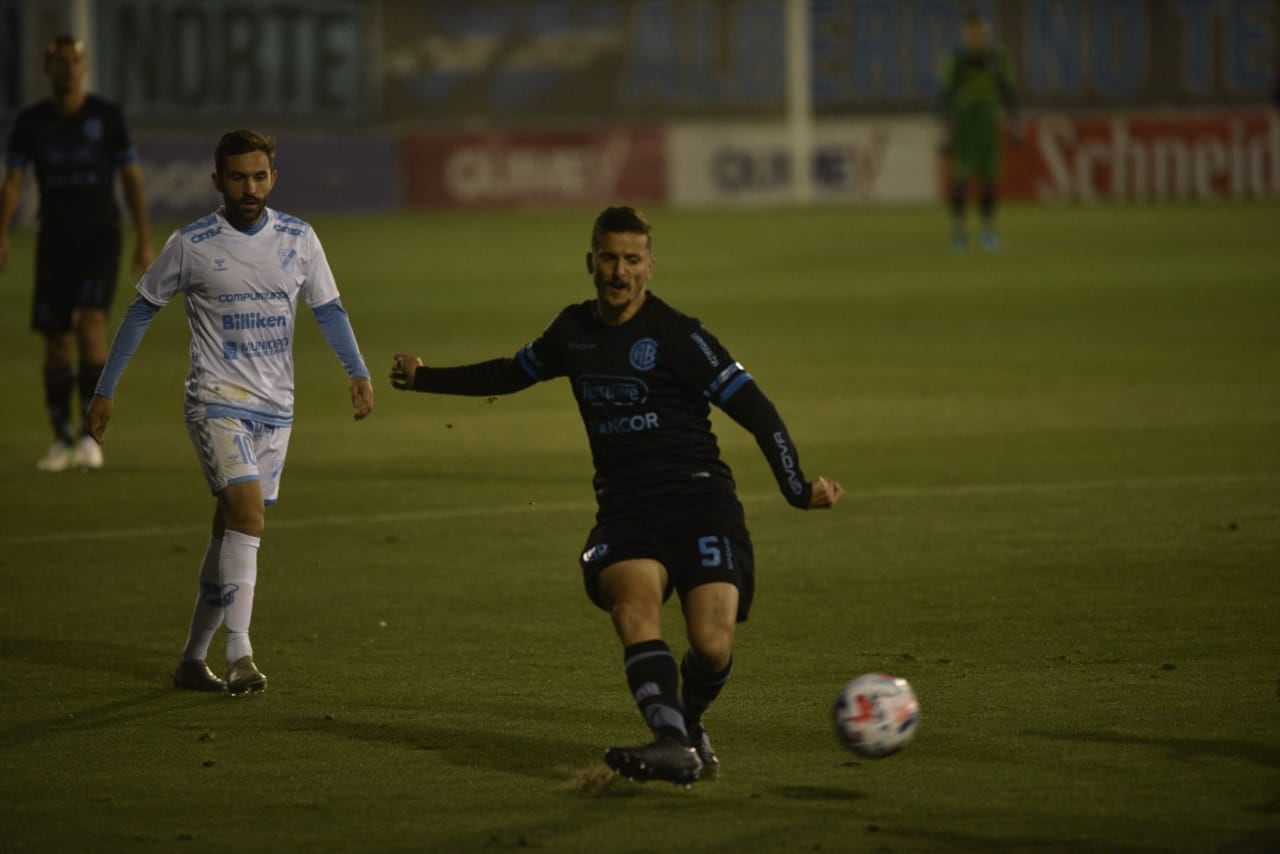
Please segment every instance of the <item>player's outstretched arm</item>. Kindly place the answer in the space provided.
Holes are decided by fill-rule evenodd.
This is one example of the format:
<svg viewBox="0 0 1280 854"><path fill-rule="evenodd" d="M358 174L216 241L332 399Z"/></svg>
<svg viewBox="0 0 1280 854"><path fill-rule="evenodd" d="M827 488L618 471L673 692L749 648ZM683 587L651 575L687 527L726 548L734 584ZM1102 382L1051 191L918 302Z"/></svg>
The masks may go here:
<svg viewBox="0 0 1280 854"><path fill-rule="evenodd" d="M798 451L775 407L754 381L748 378L728 399L721 402L721 408L739 424L754 435L772 470L784 497L793 506L800 509L827 509L835 506L843 494L843 487L836 481L822 476L807 482L801 470Z"/></svg>
<svg viewBox="0 0 1280 854"><path fill-rule="evenodd" d="M514 393L533 386L537 381L521 364L518 359L501 358L468 365L438 368L424 366L423 361L415 355L400 353L393 356L390 377L394 389L467 396L494 396Z"/></svg>

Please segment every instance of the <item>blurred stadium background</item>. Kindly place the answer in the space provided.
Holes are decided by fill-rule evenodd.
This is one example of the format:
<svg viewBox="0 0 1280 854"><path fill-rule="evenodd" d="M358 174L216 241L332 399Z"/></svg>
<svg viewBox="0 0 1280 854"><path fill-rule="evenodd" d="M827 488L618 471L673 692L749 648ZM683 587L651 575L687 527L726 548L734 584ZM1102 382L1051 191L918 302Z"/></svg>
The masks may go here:
<svg viewBox="0 0 1280 854"><path fill-rule="evenodd" d="M738 206L804 200L840 206L931 202L939 196L937 129L930 116L940 55L954 43L965 8L985 13L1014 59L1029 120L1027 143L1009 158L1003 197L1039 203L1242 200L1280 195L1280 136L1271 99L1277 82L1280 5L1274 0L993 0L971 3L960 0L489 0L461 3L396 0L314 0L305 4L154 0L0 0L0 126L47 89L38 56L53 33L74 30L90 45L93 89L122 102L136 129L155 217L185 219L207 211L210 134L235 125L265 129L282 140L282 172L307 178L282 182L276 202L299 215L509 206L596 205L624 198L641 205Z"/></svg>

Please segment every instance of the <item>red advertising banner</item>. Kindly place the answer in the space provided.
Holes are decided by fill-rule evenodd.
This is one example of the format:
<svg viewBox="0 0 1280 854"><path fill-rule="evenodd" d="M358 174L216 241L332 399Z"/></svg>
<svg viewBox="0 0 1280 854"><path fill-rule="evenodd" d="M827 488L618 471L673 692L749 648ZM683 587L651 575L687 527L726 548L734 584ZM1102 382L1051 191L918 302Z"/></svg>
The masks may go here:
<svg viewBox="0 0 1280 854"><path fill-rule="evenodd" d="M1111 202L1240 200L1280 196L1280 119L1267 109L1177 113L1120 113L1104 116L1044 115L1028 120L1026 138L1020 146L1005 144L1004 196L1046 202Z"/></svg>
<svg viewBox="0 0 1280 854"><path fill-rule="evenodd" d="M416 208L501 207L665 202L666 198L666 135L658 129L628 129L620 130L511 133L489 132L470 133L412 134L404 140L402 149L407 205Z"/></svg>

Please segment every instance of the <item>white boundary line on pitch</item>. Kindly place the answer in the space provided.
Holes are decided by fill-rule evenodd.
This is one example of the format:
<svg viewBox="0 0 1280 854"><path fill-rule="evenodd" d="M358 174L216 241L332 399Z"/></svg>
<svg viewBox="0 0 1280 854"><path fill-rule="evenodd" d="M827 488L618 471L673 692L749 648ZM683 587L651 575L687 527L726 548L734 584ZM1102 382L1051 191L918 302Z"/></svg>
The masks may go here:
<svg viewBox="0 0 1280 854"><path fill-rule="evenodd" d="M1117 489L1141 489L1168 486L1223 485L1280 480L1280 472L1249 474L1197 475L1047 482L967 484L908 487L879 487L846 490L845 499L857 501L885 498L973 497ZM349 514L278 520L269 523L268 530L455 519L565 511L587 511L595 509L595 501L573 500L487 507L434 508L388 513ZM0 546L54 543L106 541L142 537L198 534L208 530L208 523L198 524L140 527L95 531L68 531L52 534L38 534L0 537ZM783 500L776 492L742 494L740 498L745 503Z"/></svg>

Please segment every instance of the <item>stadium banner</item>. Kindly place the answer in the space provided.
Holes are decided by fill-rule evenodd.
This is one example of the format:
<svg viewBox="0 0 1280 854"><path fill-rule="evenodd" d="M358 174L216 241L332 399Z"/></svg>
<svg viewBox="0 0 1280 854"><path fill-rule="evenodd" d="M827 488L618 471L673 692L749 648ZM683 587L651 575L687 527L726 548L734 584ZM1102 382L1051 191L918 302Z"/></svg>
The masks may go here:
<svg viewBox="0 0 1280 854"><path fill-rule="evenodd" d="M1006 144L1003 190L1006 197L1046 202L1124 202L1241 200L1280 197L1280 117L1268 109L1121 113L1102 115L1041 114L1027 121L1026 138L1020 146Z"/></svg>
<svg viewBox="0 0 1280 854"><path fill-rule="evenodd" d="M96 89L121 103L133 124L251 123L286 122L341 126L367 117L370 100L367 81L369 5L355 0L308 0L304 3L246 3L233 0L183 0L95 0L96 48L93 57L97 71Z"/></svg>
<svg viewBox="0 0 1280 854"><path fill-rule="evenodd" d="M586 126L603 122L650 123L683 119L780 117L786 106L785 0L491 0L481 3L384 2L377 6L378 83L384 120L417 122L442 128L481 121L502 127L535 127L552 120ZM941 60L958 45L964 12L973 6L992 22L995 41L1010 53L1024 102L1039 108L1261 103L1271 99L1280 62L1280 0L811 0L810 66L814 112L823 117L851 117L872 112L919 112L934 108Z"/></svg>
<svg viewBox="0 0 1280 854"><path fill-rule="evenodd" d="M642 203L663 202L666 197L666 142L662 131L654 129L618 129L606 131L578 130L518 133L481 132L471 133L422 133L405 136L402 148L406 203L413 208L451 208L602 204L620 201Z"/></svg>
<svg viewBox="0 0 1280 854"><path fill-rule="evenodd" d="M304 219L315 214L392 212L402 208L400 164L397 138L389 134L361 134L345 136L284 135L277 138L276 168L280 177L268 203L273 207ZM181 222L208 214L222 203L211 179L217 134L141 134L135 134L152 217Z"/></svg>
<svg viewBox="0 0 1280 854"><path fill-rule="evenodd" d="M815 202L831 204L895 203L930 202L937 197L939 124L928 117L889 117L882 120L822 120L815 126L814 141L806 167L811 170ZM682 123L670 127L668 184L671 204L681 206L784 204L792 201L793 160L790 140L784 128L772 123Z"/></svg>

